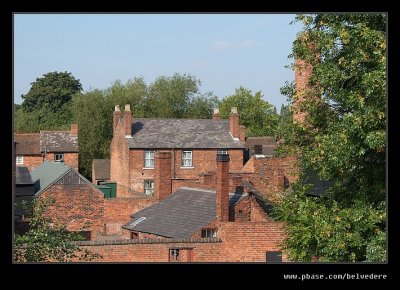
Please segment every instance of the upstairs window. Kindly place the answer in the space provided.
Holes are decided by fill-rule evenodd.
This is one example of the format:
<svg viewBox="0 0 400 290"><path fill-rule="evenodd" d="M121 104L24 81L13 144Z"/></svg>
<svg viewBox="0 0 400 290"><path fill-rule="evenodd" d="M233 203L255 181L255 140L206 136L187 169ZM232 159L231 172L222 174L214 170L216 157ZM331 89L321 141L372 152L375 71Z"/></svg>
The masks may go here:
<svg viewBox="0 0 400 290"><path fill-rule="evenodd" d="M182 152L182 167L192 167L192 151L186 150Z"/></svg>
<svg viewBox="0 0 400 290"><path fill-rule="evenodd" d="M58 154L54 154L54 161L59 162L63 162L64 160L64 154L60 153L56 153Z"/></svg>
<svg viewBox="0 0 400 290"><path fill-rule="evenodd" d="M145 180L144 183L144 193L147 195L152 195L154 192L154 181L152 180Z"/></svg>
<svg viewBox="0 0 400 290"><path fill-rule="evenodd" d="M227 155L228 153L228 151L226 150L219 150L218 149L217 154L222 154Z"/></svg>
<svg viewBox="0 0 400 290"><path fill-rule="evenodd" d="M148 150L144 151L144 167L147 168L154 168L154 150Z"/></svg>
<svg viewBox="0 0 400 290"><path fill-rule="evenodd" d="M23 164L23 156L16 156L16 164L18 165Z"/></svg>
<svg viewBox="0 0 400 290"><path fill-rule="evenodd" d="M218 236L216 235L217 231L216 229L211 229L212 228L208 229L202 229L202 238L215 238Z"/></svg>

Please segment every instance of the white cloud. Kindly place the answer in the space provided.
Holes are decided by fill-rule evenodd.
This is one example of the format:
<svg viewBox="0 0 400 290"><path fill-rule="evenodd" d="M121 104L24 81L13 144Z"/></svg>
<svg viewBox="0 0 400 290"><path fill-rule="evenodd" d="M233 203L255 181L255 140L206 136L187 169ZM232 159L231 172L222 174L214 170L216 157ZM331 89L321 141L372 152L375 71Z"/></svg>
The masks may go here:
<svg viewBox="0 0 400 290"><path fill-rule="evenodd" d="M260 46L260 43L257 42L253 40L245 39L247 40L237 41L227 41L223 40L215 41L211 43L211 49L215 51L221 51L231 49L250 48L252 48Z"/></svg>

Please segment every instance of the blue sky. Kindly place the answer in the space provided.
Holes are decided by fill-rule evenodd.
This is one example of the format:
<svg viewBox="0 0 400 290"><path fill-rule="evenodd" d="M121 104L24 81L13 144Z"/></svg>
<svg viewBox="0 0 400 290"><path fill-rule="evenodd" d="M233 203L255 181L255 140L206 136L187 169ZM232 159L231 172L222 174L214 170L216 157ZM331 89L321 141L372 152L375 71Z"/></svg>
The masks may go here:
<svg viewBox="0 0 400 290"><path fill-rule="evenodd" d="M241 85L255 92L261 90L265 100L277 107L278 113L282 103L286 103L286 99L279 91L286 81L294 81L294 72L284 67L293 61L286 57L291 53L291 47L297 32L301 30L301 24L288 25L294 18L295 14L14 14L14 103L22 103L20 95L29 92L31 82L46 73L54 71L69 71L82 83L84 91L108 88L117 78L125 83L129 79L142 76L148 84L152 82L159 76L171 76L175 73L190 74L201 80L202 84L200 88L202 92L211 91L220 98L233 94L235 89Z"/></svg>

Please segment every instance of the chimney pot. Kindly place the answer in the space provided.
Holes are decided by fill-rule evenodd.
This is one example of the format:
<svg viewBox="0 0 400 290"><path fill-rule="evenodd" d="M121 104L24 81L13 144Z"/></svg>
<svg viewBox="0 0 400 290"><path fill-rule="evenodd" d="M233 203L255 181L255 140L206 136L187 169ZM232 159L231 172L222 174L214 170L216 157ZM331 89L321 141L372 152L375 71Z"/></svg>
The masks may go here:
<svg viewBox="0 0 400 290"><path fill-rule="evenodd" d="M120 111L120 106L119 105L115 105L115 111Z"/></svg>
<svg viewBox="0 0 400 290"><path fill-rule="evenodd" d="M231 113L237 114L238 112L237 107L231 107Z"/></svg>
<svg viewBox="0 0 400 290"><path fill-rule="evenodd" d="M130 104L126 104L125 107L125 111L130 111Z"/></svg>

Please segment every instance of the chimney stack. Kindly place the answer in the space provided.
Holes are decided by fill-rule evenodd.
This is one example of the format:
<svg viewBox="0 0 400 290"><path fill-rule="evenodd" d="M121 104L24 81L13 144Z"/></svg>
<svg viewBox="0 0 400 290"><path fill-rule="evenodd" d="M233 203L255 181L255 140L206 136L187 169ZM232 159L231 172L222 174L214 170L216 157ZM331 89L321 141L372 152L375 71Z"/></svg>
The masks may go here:
<svg viewBox="0 0 400 290"><path fill-rule="evenodd" d="M295 59L295 85L296 99L293 105L292 104L293 118L294 122L300 123L304 123L307 112L302 109L302 105L305 101L316 100L319 98L318 95L313 96L310 91L316 88L312 88L309 83L313 70L313 64L303 59ZM302 33L298 36L298 40L307 44L308 50L315 54L315 58L317 61L320 59L320 55L316 48L315 44L309 39L309 35L306 33Z"/></svg>
<svg viewBox="0 0 400 290"><path fill-rule="evenodd" d="M221 115L220 117L220 115L219 108L215 108L213 113L212 120L220 120Z"/></svg>
<svg viewBox="0 0 400 290"><path fill-rule="evenodd" d="M240 125L239 128L239 137L240 141L245 142L245 137L246 127L244 125Z"/></svg>
<svg viewBox="0 0 400 290"><path fill-rule="evenodd" d="M216 183L216 216L218 221L225 222L229 222L229 163L230 159L228 154L217 154L217 160Z"/></svg>
<svg viewBox="0 0 400 290"><path fill-rule="evenodd" d="M240 131L239 124L239 115L237 109L237 107L233 107L232 106L231 111L229 118L230 132L234 138L239 138L240 134L239 129Z"/></svg>
<svg viewBox="0 0 400 290"><path fill-rule="evenodd" d="M125 136L127 136L131 137L132 135L132 114L130 108L130 104L126 104L125 106L124 115L124 124Z"/></svg>
<svg viewBox="0 0 400 290"><path fill-rule="evenodd" d="M120 106L119 105L115 105L115 109L113 113L113 132L115 131L116 127L121 116Z"/></svg>
<svg viewBox="0 0 400 290"><path fill-rule="evenodd" d="M78 136L78 124L71 124L71 128L70 132L71 136L76 137Z"/></svg>
<svg viewBox="0 0 400 290"><path fill-rule="evenodd" d="M161 200L170 195L172 191L172 186L171 163L171 158L172 156L170 151L156 151L155 154L154 178L154 193L158 200Z"/></svg>

